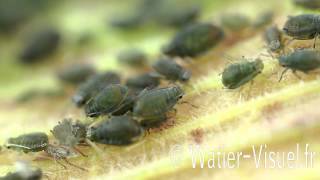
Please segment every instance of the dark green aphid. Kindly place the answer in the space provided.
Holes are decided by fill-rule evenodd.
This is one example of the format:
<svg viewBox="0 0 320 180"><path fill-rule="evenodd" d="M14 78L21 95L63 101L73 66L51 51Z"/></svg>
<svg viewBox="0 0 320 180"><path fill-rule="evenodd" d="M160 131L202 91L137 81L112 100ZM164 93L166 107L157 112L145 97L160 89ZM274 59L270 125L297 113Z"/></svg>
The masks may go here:
<svg viewBox="0 0 320 180"><path fill-rule="evenodd" d="M303 50L298 50L288 55L280 56L279 60L279 64L286 69L283 72L279 81L283 78L282 77L287 70L291 69L294 73L297 71L301 71L305 73L307 73L320 67L320 52L314 50L307 49Z"/></svg>
<svg viewBox="0 0 320 180"><path fill-rule="evenodd" d="M319 15L311 14L301 14L303 15L294 16L290 16L286 22L283 28L283 30L286 34L294 39L300 40L304 40L315 39L316 41L316 38L320 32L320 17ZM314 45L315 47L315 43L314 41Z"/></svg>
<svg viewBox="0 0 320 180"><path fill-rule="evenodd" d="M293 3L299 6L310 9L319 9L320 7L320 0L293 0Z"/></svg>
<svg viewBox="0 0 320 180"><path fill-rule="evenodd" d="M54 53L57 49L59 45L61 38L60 33L55 29L51 28L47 28L39 31L37 31L28 36L24 43L24 46L22 51L20 55L21 62L26 63L34 63Z"/></svg>
<svg viewBox="0 0 320 180"><path fill-rule="evenodd" d="M9 138L6 144L6 147L9 149L20 150L26 153L31 152L36 152L45 150L49 144L48 137L45 133L38 132L36 133L32 133L21 135L17 137L13 138Z"/></svg>
<svg viewBox="0 0 320 180"><path fill-rule="evenodd" d="M242 14L236 13L234 14L225 14L222 16L221 17L221 26L228 30L229 30L233 32L240 31L244 29L249 27L250 25L250 21L248 17Z"/></svg>
<svg viewBox="0 0 320 180"><path fill-rule="evenodd" d="M66 67L58 72L58 78L63 82L73 84L78 84L83 82L88 78L96 73L96 71L94 67L90 65L86 64L76 64Z"/></svg>
<svg viewBox="0 0 320 180"><path fill-rule="evenodd" d="M132 14L127 16L114 18L110 23L110 25L116 28L123 29L131 29L136 28L140 26L144 23L144 19L142 15L133 13L135 14Z"/></svg>
<svg viewBox="0 0 320 180"><path fill-rule="evenodd" d="M42 176L42 172L41 169L37 168L34 168L27 164L22 162L18 162L16 163L17 169L15 172L11 172L4 176L5 177L0 177L0 180L41 180Z"/></svg>
<svg viewBox="0 0 320 180"><path fill-rule="evenodd" d="M203 53L212 48L216 45L223 39L224 35L222 29L214 25L206 23L200 23L196 24L190 25L184 28L179 32L175 36L171 42L163 49L163 53L170 56L190 57L194 57Z"/></svg>
<svg viewBox="0 0 320 180"><path fill-rule="evenodd" d="M176 103L183 97L184 93L182 89L178 86L174 86L172 87L162 88L149 90L145 90L140 93L135 103L133 111L133 116L142 126L149 127L155 126L160 124L165 121L167 117L166 114L168 111L172 110Z"/></svg>
<svg viewBox="0 0 320 180"><path fill-rule="evenodd" d="M238 63L232 64L225 68L222 74L222 82L225 87L229 89L235 89L254 79L257 75L261 73L264 67L263 62L258 59L252 62L245 61Z"/></svg>
<svg viewBox="0 0 320 180"><path fill-rule="evenodd" d="M41 98L45 98L47 99L61 97L66 94L65 93L62 89L31 89L29 90L24 92L20 95L17 97L16 102L21 103L25 103L34 99Z"/></svg>
<svg viewBox="0 0 320 180"><path fill-rule="evenodd" d="M272 52L277 52L281 50L283 46L282 39L282 35L280 31L277 26L274 25L267 28L264 33L264 38L267 43L267 45L268 49Z"/></svg>
<svg viewBox="0 0 320 180"><path fill-rule="evenodd" d="M191 76L191 72L189 70L185 69L174 61L170 59L161 59L157 61L152 66L155 71L166 78L167 79L173 81L180 81L185 82L189 80Z"/></svg>
<svg viewBox="0 0 320 180"><path fill-rule="evenodd" d="M105 144L118 145L127 145L135 142L141 138L144 133L144 129L141 127L139 123L134 120L133 120L131 116L123 115L125 116L119 116L111 117L111 119L106 120L100 124L96 127L91 127L88 132L87 136L91 141Z"/></svg>
<svg viewBox="0 0 320 180"><path fill-rule="evenodd" d="M267 11L263 13L258 16L252 24L254 28L260 28L265 26L271 23L274 17L274 12L270 11Z"/></svg>
<svg viewBox="0 0 320 180"><path fill-rule="evenodd" d="M133 94L128 94L122 103L116 111L112 112L113 117L114 116L118 116L126 114L128 112L132 112L133 110L134 103L136 99L136 96Z"/></svg>
<svg viewBox="0 0 320 180"><path fill-rule="evenodd" d="M54 127L52 131L51 131L54 137L59 141L60 145L68 146L72 147L75 146L80 143L80 142L85 140L86 136L86 132L87 126L83 124L78 121L74 122L70 119L64 119L64 120Z"/></svg>
<svg viewBox="0 0 320 180"><path fill-rule="evenodd" d="M85 109L86 115L90 117L95 117L99 116L103 114L108 114L116 111L121 108L121 106L124 102L126 98L128 95L128 87L117 84L111 84L102 90L93 98L86 104Z"/></svg>
<svg viewBox="0 0 320 180"><path fill-rule="evenodd" d="M150 73L146 73L144 74L143 74L133 77L127 79L126 84L129 88L129 89L134 91L135 92L140 91L146 88L151 89L156 87L160 84L160 80L159 77L156 77L154 76Z"/></svg>
<svg viewBox="0 0 320 180"><path fill-rule="evenodd" d="M132 48L133 49L128 49L120 52L118 56L118 61L122 64L128 65L134 67L144 67L142 66L146 65L147 57L147 55L142 51L138 49Z"/></svg>
<svg viewBox="0 0 320 180"><path fill-rule="evenodd" d="M120 82L120 78L118 74L113 72L106 72L108 73L98 74L92 76L83 83L80 86L76 92L72 99L74 103L78 106L82 106L83 105L91 98L97 94L103 89L109 85L112 84L119 84Z"/></svg>

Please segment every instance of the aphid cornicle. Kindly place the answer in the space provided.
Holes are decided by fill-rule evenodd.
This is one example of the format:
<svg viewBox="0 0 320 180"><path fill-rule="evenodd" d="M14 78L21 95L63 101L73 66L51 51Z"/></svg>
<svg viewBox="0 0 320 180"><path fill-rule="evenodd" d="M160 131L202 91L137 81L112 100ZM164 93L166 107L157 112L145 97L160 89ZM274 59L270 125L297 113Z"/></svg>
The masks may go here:
<svg viewBox="0 0 320 180"><path fill-rule="evenodd" d="M33 63L38 61L46 57L56 51L60 42L61 37L60 36L59 32L55 29L50 28L46 28L29 35L24 44L24 48L20 54L21 62L26 63Z"/></svg>
<svg viewBox="0 0 320 180"><path fill-rule="evenodd" d="M301 71L305 73L307 73L320 67L320 52L313 50L309 49L306 49L302 50L298 50L288 55L284 55L279 57L279 64L286 69L283 72L279 81L280 81L285 72L290 69L295 73L295 71Z"/></svg>
<svg viewBox="0 0 320 180"><path fill-rule="evenodd" d="M289 17L285 24L283 28L283 30L286 34L294 39L301 40L302 40L316 39L320 32L320 17L319 15L311 14L301 14L303 15L293 16L289 16ZM315 42L314 45L315 47Z"/></svg>
<svg viewBox="0 0 320 180"><path fill-rule="evenodd" d="M196 24L190 25L184 28L179 32L178 32L169 44L163 49L163 53L170 56L190 57L194 57L203 53L212 48L216 45L222 40L224 36L224 32L221 28L211 24L205 23L200 23Z"/></svg>
<svg viewBox="0 0 320 180"><path fill-rule="evenodd" d="M107 86L111 84L119 84L120 82L120 78L118 74L113 72L108 72L101 74L97 74L93 76L92 76L83 83L80 86L73 97L72 98L73 102L78 106L82 106L83 105L91 98Z"/></svg>
<svg viewBox="0 0 320 180"><path fill-rule="evenodd" d="M320 7L320 0L293 0L294 3L299 6L310 9L319 9Z"/></svg>
<svg viewBox="0 0 320 180"><path fill-rule="evenodd" d="M143 67L146 63L147 59L147 55L142 51L138 49L134 48L130 49L128 49L121 51L118 55L118 61L122 64L123 64L134 67Z"/></svg>
<svg viewBox="0 0 320 180"><path fill-rule="evenodd" d="M282 39L282 35L280 31L277 26L274 25L267 28L264 33L264 38L267 43L268 50L270 50L272 52L277 52L281 50L283 46Z"/></svg>
<svg viewBox="0 0 320 180"><path fill-rule="evenodd" d="M96 71L94 67L88 64L75 64L68 66L59 71L57 75L59 79L63 82L71 84L78 84L83 82L88 78L96 73Z"/></svg>
<svg viewBox="0 0 320 180"><path fill-rule="evenodd" d="M141 138L144 133L144 129L141 127L139 123L132 119L132 117L127 115L123 115L125 116L116 116L106 120L101 123L96 127L91 127L88 131L87 138L94 142L103 143L103 144L120 145L127 145L132 143L135 142Z"/></svg>
<svg viewBox="0 0 320 180"><path fill-rule="evenodd" d="M229 65L227 68L225 68L222 74L222 82L225 87L229 89L235 89L252 80L259 74L261 73L264 67L263 63L260 59L256 59L256 60L252 62L246 61Z"/></svg>
<svg viewBox="0 0 320 180"><path fill-rule="evenodd" d="M138 96L136 101L134 105L133 113L133 117L144 127L152 127L160 124L167 119L166 113L171 110L176 104L184 95L184 91L178 86L174 86L172 87L162 88L142 91Z"/></svg>
<svg viewBox="0 0 320 180"><path fill-rule="evenodd" d="M49 144L48 137L45 133L37 132L35 133L26 134L13 138L9 138L6 144L6 147L9 149L20 150L26 153L31 152L36 152L45 150Z"/></svg>
<svg viewBox="0 0 320 180"><path fill-rule="evenodd" d="M174 61L170 59L161 59L157 61L152 65L152 66L155 71L166 78L167 79L173 81L180 81L185 82L189 80L191 76L191 72L189 70L185 69Z"/></svg>
<svg viewBox="0 0 320 180"><path fill-rule="evenodd" d="M147 88L151 89L156 87L160 84L160 80L159 77L156 77L154 76L150 73L146 73L133 77L127 79L126 84L129 88L131 90L135 91L140 91L146 88Z"/></svg>
<svg viewBox="0 0 320 180"><path fill-rule="evenodd" d="M108 114L113 112L116 111L121 108L121 106L125 100L128 95L128 88L125 86L117 84L111 84L102 90L93 98L85 105L85 111L87 116L91 117L95 117L99 116L103 114Z"/></svg>

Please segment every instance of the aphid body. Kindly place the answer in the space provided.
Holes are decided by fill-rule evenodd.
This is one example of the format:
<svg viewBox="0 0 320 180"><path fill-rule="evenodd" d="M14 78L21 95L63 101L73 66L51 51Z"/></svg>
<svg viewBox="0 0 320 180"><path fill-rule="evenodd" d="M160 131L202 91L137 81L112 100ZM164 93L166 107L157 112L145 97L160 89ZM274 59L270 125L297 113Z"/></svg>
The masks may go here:
<svg viewBox="0 0 320 180"><path fill-rule="evenodd" d="M48 137L45 133L37 132L36 133L32 133L21 135L17 137L13 138L9 138L6 144L6 147L9 149L20 150L26 153L31 152L37 152L45 150L49 144Z"/></svg>
<svg viewBox="0 0 320 180"><path fill-rule="evenodd" d="M88 78L96 73L94 67L90 66L92 65L84 64L75 64L65 68L58 72L58 77L61 81L72 84L78 84L83 82Z"/></svg>
<svg viewBox="0 0 320 180"><path fill-rule="evenodd" d="M146 54L142 51L138 49L134 48L130 49L128 49L120 52L118 56L118 61L122 64L128 65L134 67L142 67L146 64L147 58Z"/></svg>
<svg viewBox="0 0 320 180"><path fill-rule="evenodd" d="M167 79L173 81L180 81L185 82L189 80L191 76L191 72L185 69L174 61L169 59L161 59L156 62L152 66L156 72L163 76Z"/></svg>
<svg viewBox="0 0 320 180"><path fill-rule="evenodd" d="M108 73L98 74L92 76L83 83L80 86L73 97L72 98L73 102L78 106L81 106L85 104L88 100L94 96L99 92L106 87L111 84L118 84L120 83L120 79L119 75L113 72L106 72Z"/></svg>
<svg viewBox="0 0 320 180"><path fill-rule="evenodd" d="M305 73L316 69L320 67L320 53L317 51L309 49L305 49L303 50L298 50L288 55L280 56L279 59L279 64L284 67L291 70L296 71L296 70L301 71Z"/></svg>
<svg viewBox="0 0 320 180"><path fill-rule="evenodd" d="M189 57L194 57L199 55L214 47L216 45L223 39L224 33L222 29L214 25L206 23L200 23L194 24L188 26L184 28L179 32L178 32L169 44L163 49L163 53L170 56Z"/></svg>
<svg viewBox="0 0 320 180"><path fill-rule="evenodd" d="M131 116L123 115L125 116L119 116L111 117L111 119L106 120L101 123L96 127L91 127L88 132L87 136L91 141L105 144L118 145L125 145L130 144L137 141L144 134L144 130L140 125L139 123L134 120L133 120Z"/></svg>
<svg viewBox="0 0 320 180"><path fill-rule="evenodd" d="M240 31L249 27L250 26L250 22L248 17L242 14L238 13L233 13L235 14L225 14L222 16L221 17L221 23L222 27L226 28L226 29L231 31L233 32Z"/></svg>
<svg viewBox="0 0 320 180"><path fill-rule="evenodd" d="M235 89L250 81L259 74L261 73L264 67L263 62L258 59L252 62L246 61L245 61L238 63L232 64L225 68L222 74L222 82L225 87L229 89Z"/></svg>
<svg viewBox="0 0 320 180"><path fill-rule="evenodd" d="M23 51L21 53L20 57L22 62L27 63L33 63L41 59L46 57L56 51L60 42L61 37L58 31L54 29L48 28L38 31L30 35L26 40Z"/></svg>
<svg viewBox="0 0 320 180"><path fill-rule="evenodd" d="M160 124L166 120L166 113L171 110L172 110L178 101L178 100L182 98L184 94L183 90L178 86L174 86L172 87L162 88L149 90L145 90L140 93L135 103L133 111L133 117L142 125L148 127L154 126Z"/></svg>
<svg viewBox="0 0 320 180"><path fill-rule="evenodd" d="M283 46L281 38L282 38L282 36L280 30L276 27L278 26L271 26L267 28L264 33L264 38L267 43L268 49L272 52L276 52L281 50Z"/></svg>
<svg viewBox="0 0 320 180"><path fill-rule="evenodd" d="M319 9L320 7L320 0L293 0L294 3L299 6L310 9Z"/></svg>
<svg viewBox="0 0 320 180"><path fill-rule="evenodd" d="M128 95L128 88L125 86L117 84L111 84L102 90L93 98L86 104L85 109L86 115L90 117L96 117L102 114L108 114L113 112L119 109L124 101Z"/></svg>
<svg viewBox="0 0 320 180"><path fill-rule="evenodd" d="M150 73L147 73L143 74L133 77L127 79L126 84L129 88L129 89L133 89L135 91L140 91L146 88L147 88L151 89L156 87L160 84L160 80L159 77L156 77L154 76Z"/></svg>

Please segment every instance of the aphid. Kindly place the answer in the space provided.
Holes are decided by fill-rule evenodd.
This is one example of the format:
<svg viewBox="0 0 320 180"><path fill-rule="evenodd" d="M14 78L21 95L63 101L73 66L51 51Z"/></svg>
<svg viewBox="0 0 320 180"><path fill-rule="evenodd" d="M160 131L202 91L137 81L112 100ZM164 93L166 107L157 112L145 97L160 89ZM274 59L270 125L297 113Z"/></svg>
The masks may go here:
<svg viewBox="0 0 320 180"><path fill-rule="evenodd" d="M274 17L274 12L270 11L267 11L263 13L258 16L252 24L254 28L260 28L265 26L271 23Z"/></svg>
<svg viewBox="0 0 320 180"><path fill-rule="evenodd" d="M54 127L52 131L51 131L54 137L59 141L60 145L62 145L72 147L76 146L78 144L86 138L86 130L87 126L86 125L81 123L78 121L74 122L70 119L64 119L64 120Z"/></svg>
<svg viewBox="0 0 320 180"><path fill-rule="evenodd" d="M21 62L26 63L34 63L50 55L56 51L60 42L61 39L60 34L56 29L51 28L47 28L39 31L34 32L33 34L29 35L24 44L24 47L20 55Z"/></svg>
<svg viewBox="0 0 320 180"><path fill-rule="evenodd" d="M32 167L28 164L24 162L18 162L14 165L16 166L16 170L15 172L11 172L6 175L7 176L1 177L0 178L2 180L39 180L41 179L43 174L42 173L41 169Z"/></svg>
<svg viewBox="0 0 320 180"><path fill-rule="evenodd" d="M93 98L85 105L85 111L87 116L91 117L95 117L99 116L103 114L108 114L116 111L121 108L121 106L125 100L128 95L128 87L117 84L111 84L102 90Z"/></svg>
<svg viewBox="0 0 320 180"><path fill-rule="evenodd" d="M161 59L157 61L152 66L155 71L166 78L167 79L173 81L180 81L185 82L189 80L191 76L191 72L189 70L185 69L174 61L170 59Z"/></svg>
<svg viewBox="0 0 320 180"><path fill-rule="evenodd" d="M142 66L146 65L147 57L147 55L142 51L138 49L132 48L133 49L128 49L120 52L118 56L118 60L121 64L125 64L134 67L144 67Z"/></svg>
<svg viewBox="0 0 320 180"><path fill-rule="evenodd" d="M289 16L289 17L285 24L283 28L285 34L297 40L307 40L312 39L316 40L317 37L320 32L320 28L319 24L320 20L320 16L319 15L309 14L301 14L303 15L293 16ZM314 45L315 47L315 43L314 41Z"/></svg>
<svg viewBox="0 0 320 180"><path fill-rule="evenodd" d="M252 62L246 61L229 65L227 68L225 68L222 74L222 82L225 87L229 89L235 89L254 79L257 75L261 73L264 67L263 63L260 59L256 59L256 60Z"/></svg>
<svg viewBox="0 0 320 180"><path fill-rule="evenodd" d="M280 56L279 59L279 64L286 69L282 72L281 78L278 80L280 81L287 70L291 69L293 72L294 73L297 71L301 71L305 73L307 73L320 67L320 54L318 51L307 49L303 49L305 50L298 50L288 55Z"/></svg>
<svg viewBox="0 0 320 180"><path fill-rule="evenodd" d="M123 17L118 17L111 20L110 25L116 28L123 29L130 29L138 27L143 24L144 20L143 16L142 16L139 14L133 14Z"/></svg>
<svg viewBox="0 0 320 180"><path fill-rule="evenodd" d="M235 14L225 14L222 16L221 17L221 26L233 32L240 31L244 29L249 27L250 25L250 21L248 17L242 14L238 13L233 13Z"/></svg>
<svg viewBox="0 0 320 180"><path fill-rule="evenodd" d="M15 138L9 138L6 144L6 148L15 150L20 151L22 151L26 153L31 152L37 152L44 151L51 157L61 165L65 168L66 168L64 165L59 162L59 160L63 160L67 163L71 165L80 169L84 170L86 170L73 164L68 161L67 158L75 154L69 148L61 146L56 146L49 144L48 137L45 133L38 132L40 133L34 133L24 134L19 136Z"/></svg>
<svg viewBox="0 0 320 180"><path fill-rule="evenodd" d="M320 0L293 0L294 4L295 4L302 7L310 9L319 9L320 7Z"/></svg>
<svg viewBox="0 0 320 180"><path fill-rule="evenodd" d="M46 150L47 147L49 143L48 138L48 137L45 133L37 132L35 133L26 134L13 138L9 138L6 144L6 147L9 149L20 150L26 153L31 152L36 152Z"/></svg>
<svg viewBox="0 0 320 180"><path fill-rule="evenodd" d="M190 57L194 57L203 53L212 48L220 42L224 38L224 33L221 28L211 24L205 23L199 23L197 24L190 25L184 28L179 32L178 32L169 44L163 49L163 53L170 56Z"/></svg>
<svg viewBox="0 0 320 180"><path fill-rule="evenodd" d="M140 93L135 103L133 111L133 116L142 126L149 127L155 126L160 124L165 121L167 117L166 114L168 111L172 110L176 103L183 97L184 93L182 89L178 86L174 86L172 87L162 88L149 90L145 90Z"/></svg>
<svg viewBox="0 0 320 180"><path fill-rule="evenodd" d="M83 82L89 77L95 74L96 72L95 68L93 66L86 64L75 64L68 66L58 72L58 78L63 82L73 84L78 84Z"/></svg>
<svg viewBox="0 0 320 180"><path fill-rule="evenodd" d="M72 98L73 102L78 106L82 106L83 105L91 98L99 92L106 87L111 84L118 84L120 83L120 79L119 75L113 72L106 72L108 73L98 74L92 76L83 83L80 86L73 97Z"/></svg>
<svg viewBox="0 0 320 180"><path fill-rule="evenodd" d="M66 93L63 90L59 89L32 89L28 90L19 95L16 99L16 102L20 103L24 103L32 100L38 98L55 98L63 96Z"/></svg>
<svg viewBox="0 0 320 180"><path fill-rule="evenodd" d="M134 77L128 78L126 82L126 85L135 92L140 91L146 88L147 88L151 89L156 87L160 84L160 80L159 77L156 77L154 76L150 73L146 73Z"/></svg>
<svg viewBox="0 0 320 180"><path fill-rule="evenodd" d="M127 112L131 112L133 111L134 101L136 100L136 96L133 94L128 94L124 100L121 104L119 108L113 112L112 113L111 115L116 116L118 116L126 114Z"/></svg>
<svg viewBox="0 0 320 180"><path fill-rule="evenodd" d="M282 35L280 31L277 26L274 25L267 28L264 33L264 38L267 43L268 50L270 50L272 52L277 52L281 50L283 46L282 39Z"/></svg>
<svg viewBox="0 0 320 180"><path fill-rule="evenodd" d="M133 117L126 115L122 116L119 116L111 117L111 119L106 120L101 123L96 127L91 127L88 132L87 136L91 141L105 144L118 145L127 145L135 142L141 138L144 133L144 129L139 125L140 124L131 118Z"/></svg>

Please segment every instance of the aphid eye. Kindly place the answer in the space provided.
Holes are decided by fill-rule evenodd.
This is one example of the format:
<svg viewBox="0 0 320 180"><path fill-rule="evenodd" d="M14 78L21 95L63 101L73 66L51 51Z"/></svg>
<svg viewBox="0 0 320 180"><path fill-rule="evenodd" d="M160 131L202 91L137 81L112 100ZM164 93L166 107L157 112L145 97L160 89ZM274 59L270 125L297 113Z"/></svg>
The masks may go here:
<svg viewBox="0 0 320 180"><path fill-rule="evenodd" d="M177 98L182 99L183 97L183 95L181 95Z"/></svg>

